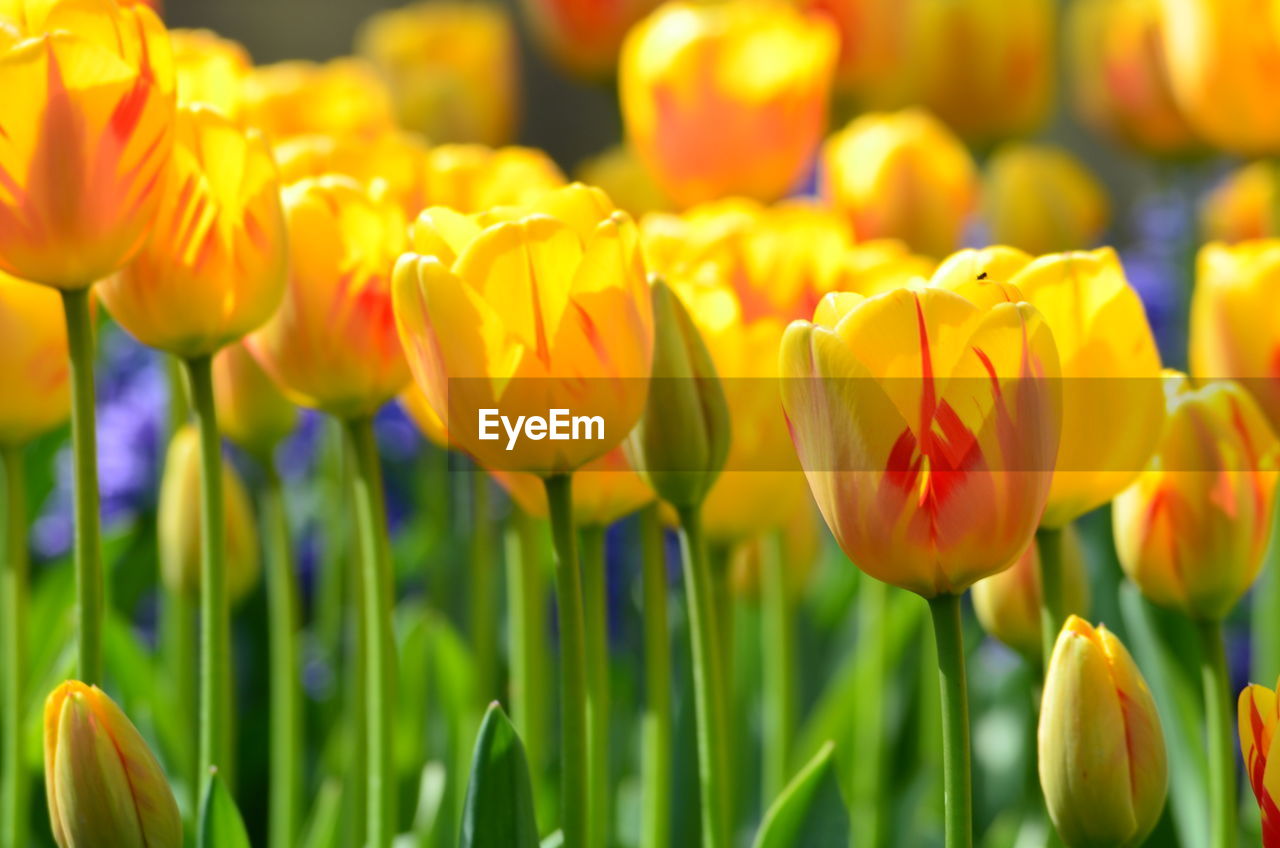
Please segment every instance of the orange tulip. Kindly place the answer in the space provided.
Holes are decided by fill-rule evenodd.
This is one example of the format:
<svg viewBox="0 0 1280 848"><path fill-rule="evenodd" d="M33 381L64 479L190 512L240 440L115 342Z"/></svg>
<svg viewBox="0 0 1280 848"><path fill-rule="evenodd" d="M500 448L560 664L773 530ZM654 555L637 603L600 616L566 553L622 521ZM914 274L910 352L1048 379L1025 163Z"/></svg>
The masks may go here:
<svg viewBox="0 0 1280 848"><path fill-rule="evenodd" d="M903 240L912 250L938 258L956 250L978 197L978 179L972 158L960 141L939 121L918 109L892 113L871 113L859 117L827 140L822 153L822 192L829 202L846 215L860 239L890 238Z"/></svg>
<svg viewBox="0 0 1280 848"><path fill-rule="evenodd" d="M1267 238L1277 231L1280 221L1276 220L1277 193L1280 189L1280 173L1271 161L1257 161L1244 166L1230 173L1203 198L1200 211L1201 232L1206 240L1224 242L1228 244Z"/></svg>
<svg viewBox="0 0 1280 848"><path fill-rule="evenodd" d="M564 186L566 182L563 174L547 154L539 150L521 147L489 148L479 145L442 145L432 149L427 157L429 205L446 207L469 214L483 212L495 206L525 206L545 193Z"/></svg>
<svg viewBox="0 0 1280 848"><path fill-rule="evenodd" d="M153 12L143 6L121 7L112 0L12 0L0 9L0 90L7 92L0 120L0 269L17 277L63 289L82 289L118 270L140 248L159 204L160 177L170 152L174 103L172 62L165 30Z"/></svg>
<svg viewBox="0 0 1280 848"><path fill-rule="evenodd" d="M208 30L192 30L177 29L169 31L176 77L177 97L179 105L203 104L211 106L229 118L238 119L241 111L241 90L253 64L245 48L237 42L222 37Z"/></svg>
<svg viewBox="0 0 1280 848"><path fill-rule="evenodd" d="M1250 784L1260 809L1263 848L1280 848L1280 748L1280 735L1276 732L1280 711L1275 691L1252 683L1241 692L1238 705L1238 726L1243 759ZM1269 763L1276 763L1276 769L1267 768Z"/></svg>
<svg viewBox="0 0 1280 848"><path fill-rule="evenodd" d="M748 0L724 0L711 4L668 3L635 27L624 42L620 67L620 93L627 139L658 183L680 208L737 193L769 202L791 191L809 170L826 124L828 99L838 43L833 27L820 17L807 17L785 3Z"/></svg>
<svg viewBox="0 0 1280 848"><path fill-rule="evenodd" d="M386 85L374 69L363 61L341 57L322 64L304 61L288 61L254 68L245 81L242 90L243 119L249 125L262 129L274 144L294 136L317 133L376 135L394 129L395 121L391 95Z"/></svg>
<svg viewBox="0 0 1280 848"><path fill-rule="evenodd" d="M376 13L362 25L356 36L357 51L380 70L388 82L400 125L423 134L435 142L475 142L494 145L509 143L514 133L519 105L518 52L515 31L507 11L500 4L430 0Z"/></svg>
<svg viewBox="0 0 1280 848"><path fill-rule="evenodd" d="M840 50L836 76L838 88L858 99L875 101L882 90L895 85L895 78L901 75L908 66L908 45L909 25L916 0L800 0L801 8L827 16L838 29L840 40Z"/></svg>
<svg viewBox="0 0 1280 848"><path fill-rule="evenodd" d="M983 216L994 242L1011 245L1034 254L1040 254L1091 247L1099 240L1108 225L1110 213L1106 190L1084 164L1065 150L1053 146L1015 143L1000 147L987 164L982 190Z"/></svg>
<svg viewBox="0 0 1280 848"><path fill-rule="evenodd" d="M623 38L632 25L658 5L661 0L522 0L521 7L540 46L565 72L588 79L604 79L615 72Z"/></svg>
<svg viewBox="0 0 1280 848"><path fill-rule="evenodd" d="M815 322L796 321L787 330L781 345L782 400L796 450L822 514L849 559L872 577L929 597L962 592L977 580L1007 568L1029 545L1048 495L1061 424L1057 392L1059 365L1053 338L1044 320L1030 304L988 300L982 292L915 286L868 298L855 294L830 294L815 314Z"/></svg>
<svg viewBox="0 0 1280 848"><path fill-rule="evenodd" d="M67 420L70 398L67 341L62 303L56 292L0 273L0 340L0 373L4 374L4 387L0 394L0 445L18 447Z"/></svg>
<svg viewBox="0 0 1280 848"><path fill-rule="evenodd" d="M270 451L295 428L298 416L297 409L287 400L241 341L222 348L213 359L212 374L220 432L246 450L261 457L269 456Z"/></svg>
<svg viewBox="0 0 1280 848"><path fill-rule="evenodd" d="M269 321L246 339L246 345L291 401L345 418L369 415L403 388L410 374L396 334L391 301L391 270L407 243L407 224L402 209L380 187L367 188L347 177L332 176L305 179L284 190L285 215L290 238L290 267L283 304Z"/></svg>
<svg viewBox="0 0 1280 848"><path fill-rule="evenodd" d="M143 343L185 358L209 354L261 325L274 313L283 293L287 251L276 166L265 140L254 130L245 131L206 106L181 108L177 117L174 149L151 236L139 253L123 271L97 288L106 307L120 324Z"/></svg>
<svg viewBox="0 0 1280 848"><path fill-rule="evenodd" d="M605 527L633 513L654 500L654 492L631 466L622 449L618 447L581 467L574 475L572 496L574 525L578 527ZM537 476L516 472L494 471L493 476L527 515L543 518L548 514L545 488Z"/></svg>
<svg viewBox="0 0 1280 848"><path fill-rule="evenodd" d="M368 186L375 180L385 181L387 194L400 204L407 217L412 218L428 204L431 156L426 143L414 134L398 131L388 131L374 136L318 134L295 136L275 146L274 153L280 169L281 184L288 185L305 178L333 174L347 175Z"/></svg>

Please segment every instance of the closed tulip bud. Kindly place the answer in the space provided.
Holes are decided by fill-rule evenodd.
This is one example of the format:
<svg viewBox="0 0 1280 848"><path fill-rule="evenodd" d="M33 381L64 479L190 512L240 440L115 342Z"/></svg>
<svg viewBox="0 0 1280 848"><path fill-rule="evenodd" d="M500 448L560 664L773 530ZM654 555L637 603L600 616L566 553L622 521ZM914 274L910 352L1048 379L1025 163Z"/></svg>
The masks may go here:
<svg viewBox="0 0 1280 848"><path fill-rule="evenodd" d="M173 154L150 238L126 269L97 287L105 306L124 328L143 343L184 358L210 354L261 325L279 306L285 281L287 247L276 166L265 140L254 130L245 131L209 107L195 106L179 109Z"/></svg>
<svg viewBox="0 0 1280 848"><path fill-rule="evenodd" d="M237 42L222 37L208 30L173 29L169 32L176 78L178 105L202 104L212 107L230 119L238 119L241 111L241 89L252 68L252 63L246 49Z"/></svg>
<svg viewBox="0 0 1280 848"><path fill-rule="evenodd" d="M537 149L518 147L490 148L479 145L441 145L431 149L427 157L429 205L447 207L468 214L482 213L496 206L527 206L545 194L566 185L565 176L547 154Z"/></svg>
<svg viewBox="0 0 1280 848"><path fill-rule="evenodd" d="M777 199L796 187L809 170L826 126L828 101L838 44L834 28L819 16L806 16L786 3L726 0L708 4L669 2L636 26L625 39L620 64L620 93L627 139L668 196L681 208L729 195L742 195L766 201Z"/></svg>
<svg viewBox="0 0 1280 848"><path fill-rule="evenodd" d="M1029 545L1049 491L1060 432L1058 356L1047 324L1030 304L1018 302L977 303L942 287L911 287L868 298L846 293L829 295L815 313L815 323L797 320L785 331L780 352L783 405L799 459L824 518L849 559L874 578L928 597L964 592L973 582L1007 568Z"/></svg>
<svg viewBox="0 0 1280 848"><path fill-rule="evenodd" d="M1276 230L1275 210L1279 208L1280 174L1271 161L1256 161L1230 173L1207 194L1201 202L1200 213L1201 231L1205 240L1229 243L1266 239Z"/></svg>
<svg viewBox="0 0 1280 848"><path fill-rule="evenodd" d="M65 421L69 411L70 397L66 331L61 299L56 292L8 276L0 271L0 336L4 341L0 348L0 372L5 375L0 397L0 446L18 447Z"/></svg>
<svg viewBox="0 0 1280 848"><path fill-rule="evenodd" d="M1068 48L1073 84L1075 110L1084 124L1113 141L1145 154L1169 156L1191 153L1202 144L1174 98L1162 32L1160 0L1076 0L1068 6Z"/></svg>
<svg viewBox="0 0 1280 848"><path fill-rule="evenodd" d="M297 135L332 133L338 135L352 134L374 136L396 128L391 94L384 81L370 65L357 59L340 58L321 64L298 60L255 67L245 80L242 90L242 113L245 124L261 129L275 144Z"/></svg>
<svg viewBox="0 0 1280 848"><path fill-rule="evenodd" d="M357 52L371 62L388 82L400 125L425 135L434 142L475 142L493 145L507 144L515 133L519 101L517 36L507 11L499 4L431 0L377 13L364 23L356 35Z"/></svg>
<svg viewBox="0 0 1280 848"><path fill-rule="evenodd" d="M44 711L44 753L47 799L52 830L59 848L182 848L182 824L177 804L158 761L128 717L97 687L69 680L56 688L46 700Z"/></svg>
<svg viewBox="0 0 1280 848"><path fill-rule="evenodd" d="M1276 363L1280 361L1280 327L1275 322L1258 318L1270 314L1280 292L1280 240L1271 239L1231 245L1216 243L1201 247L1197 264L1197 277L1191 305L1190 360L1193 377L1204 382L1226 377L1237 380L1251 393L1267 415L1274 429L1280 431L1280 381L1276 380Z"/></svg>
<svg viewBox="0 0 1280 848"><path fill-rule="evenodd" d="M608 0L584 3L579 0L522 0L521 7L540 46L565 72L590 80L603 80L613 75L617 66L619 53L624 37L633 24L657 6L662 0Z"/></svg>
<svg viewBox="0 0 1280 848"><path fill-rule="evenodd" d="M963 144L942 123L923 111L909 110L895 113L870 113L857 118L827 141L822 154L822 192L830 203L848 217L859 239L898 238L916 252L935 257L945 256L957 248L978 196L978 180L973 160Z"/></svg>
<svg viewBox="0 0 1280 848"><path fill-rule="evenodd" d="M310 135L296 136L275 146L273 151L280 170L281 184L288 186L305 178L336 174L348 176L368 186L379 180L385 183L385 195L399 204L408 218L412 218L428 204L431 154L426 143L418 135L400 131L388 131L371 137L359 135Z"/></svg>
<svg viewBox="0 0 1280 848"><path fill-rule="evenodd" d="M1050 817L1067 848L1140 845L1157 823L1164 806L1168 781L1167 758L1160 719L1149 688L1125 647L1104 625L1096 628L1075 615L1069 617L1059 634L1045 678L1038 729L1039 775Z"/></svg>
<svg viewBox="0 0 1280 848"><path fill-rule="evenodd" d="M545 194L528 207L500 207L471 217L441 206L424 210L413 227L412 251L401 256L394 269L395 320L414 378L454 442L487 468L553 474L571 471L616 447L630 430L645 406L653 347L653 322L635 225L600 190L577 184ZM500 429L499 413L511 422L538 415L548 427L554 409L586 424L575 437L545 438L551 430L515 441L492 434ZM484 436L484 416L490 415L489 436Z"/></svg>
<svg viewBox="0 0 1280 848"><path fill-rule="evenodd" d="M998 243L1011 245L1036 255L1090 247L1100 239L1109 222L1109 205L1105 189L1085 165L1065 150L1049 146L1013 144L1001 147L988 163L982 189L982 211L992 239Z"/></svg>
<svg viewBox="0 0 1280 848"><path fill-rule="evenodd" d="M261 457L267 456L274 447L294 430L298 416L296 407L287 401L278 388L242 343L235 343L221 350L213 359L212 371L219 429L228 438L246 450Z"/></svg>
<svg viewBox="0 0 1280 848"><path fill-rule="evenodd" d="M1197 620L1222 620L1248 590L1259 572L1270 533L1271 511L1280 445L1256 402L1237 384L1221 380L1193 390L1184 376L1172 373L1168 378L1168 415L1160 443L1147 469L1113 502L1113 523L1117 555L1126 575L1155 603L1176 608Z"/></svg>
<svg viewBox="0 0 1280 848"><path fill-rule="evenodd" d="M800 6L805 10L827 16L838 29L840 45L836 74L837 89L861 101L874 98L886 87L891 87L907 67L909 25L915 0L800 0Z"/></svg>
<svg viewBox="0 0 1280 848"><path fill-rule="evenodd" d="M654 500L654 492L633 468L621 446L581 467L573 476L572 496L574 525L578 527L606 527L635 512ZM548 517L548 509L544 484L534 475L516 472L494 471L492 475L526 514L538 518Z"/></svg>
<svg viewBox="0 0 1280 848"><path fill-rule="evenodd" d="M1136 477L1156 447L1165 411L1159 356L1140 297L1129 285L1116 252L1106 247L1095 251L1053 254L1039 258L1014 275L1009 282L1040 311L1053 334L1060 357L1062 380L1062 431L1057 470L1042 522L1045 527L1061 527L1088 511L1107 502Z"/></svg>
<svg viewBox="0 0 1280 848"><path fill-rule="evenodd" d="M198 430L187 424L174 433L167 452L157 508L157 522L160 574L169 590L194 598L199 596L201 573L201 541L204 530L200 506L201 474ZM247 492L231 465L224 458L222 465L226 546L226 588L229 602L234 604L248 595L257 584L260 574L260 557L254 514Z"/></svg>
<svg viewBox="0 0 1280 848"><path fill-rule="evenodd" d="M724 392L710 355L698 329L681 300L661 278L655 277L650 284L656 332L652 382L645 412L629 437L627 449L633 464L663 500L679 509L699 507L723 468L729 451L731 428Z"/></svg>
<svg viewBox="0 0 1280 848"><path fill-rule="evenodd" d="M284 205L290 245L289 271L283 303L271 319L245 340L248 348L290 401L344 418L370 415L405 386L410 375L395 329L391 296L391 270L407 243L407 225L403 209L387 194L385 183L367 187L343 176L308 178L284 189Z"/></svg>
<svg viewBox="0 0 1280 848"><path fill-rule="evenodd" d="M1257 684L1251 684L1241 692L1238 704L1238 724L1241 748L1247 777L1260 809L1263 848L1277 848L1280 844L1280 733L1276 733L1280 712L1276 691ZM1268 764L1275 764L1276 768L1269 768Z"/></svg>
<svg viewBox="0 0 1280 848"><path fill-rule="evenodd" d="M986 632L1037 665L1042 661L1042 644L1040 613L1042 598L1041 575L1038 546L1032 543L1009 569L973 584L972 598L977 618ZM1068 525L1062 537L1061 578L1060 595L1065 613L1086 616L1089 606L1089 585L1079 537L1072 527Z"/></svg>
<svg viewBox="0 0 1280 848"><path fill-rule="evenodd" d="M1280 154L1280 112L1273 108L1276 68L1280 66L1280 5L1252 0L1161 0L1165 50L1176 100L1198 134L1214 146L1243 156Z"/></svg>
<svg viewBox="0 0 1280 848"><path fill-rule="evenodd" d="M19 278L63 289L83 289L117 271L140 247L156 214L162 173L170 153L174 104L173 73L167 35L156 15L144 6L123 7L111 0L13 0L0 9L0 90L7 92L0 122L0 172L4 188L0 193L0 269Z"/></svg>
<svg viewBox="0 0 1280 848"><path fill-rule="evenodd" d="M633 151L627 145L618 145L581 163L576 170L576 176L582 182L601 187L625 211L637 218L651 212L664 211L671 208L671 202Z"/></svg>

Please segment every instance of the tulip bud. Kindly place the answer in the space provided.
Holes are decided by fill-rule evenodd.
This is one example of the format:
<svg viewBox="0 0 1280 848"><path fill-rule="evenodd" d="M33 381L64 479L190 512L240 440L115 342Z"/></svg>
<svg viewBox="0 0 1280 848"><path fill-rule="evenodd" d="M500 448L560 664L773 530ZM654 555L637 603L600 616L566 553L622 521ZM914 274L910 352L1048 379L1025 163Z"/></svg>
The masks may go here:
<svg viewBox="0 0 1280 848"><path fill-rule="evenodd" d="M0 351L0 373L4 374L4 387L0 394L0 445L18 447L66 420L69 409L70 397L65 320L60 296L55 292L0 273Z"/></svg>
<svg viewBox="0 0 1280 848"><path fill-rule="evenodd" d="M269 454L276 444L292 432L297 422L297 409L283 397L278 387L264 371L241 342L222 349L213 359L212 372L219 428L223 434L249 452L262 456Z"/></svg>
<svg viewBox="0 0 1280 848"><path fill-rule="evenodd" d="M1280 173L1273 162L1264 160L1248 164L1230 173L1207 194L1201 202L1200 213L1201 231L1206 241L1219 241L1227 244L1264 239L1273 234L1280 222L1275 220L1280 184Z"/></svg>
<svg viewBox="0 0 1280 848"><path fill-rule="evenodd" d="M181 848L183 836L179 809L158 761L128 717L99 688L74 681L67 681L54 690L46 700L44 712L44 752L47 798L52 831L59 848L88 848L95 845L116 848Z"/></svg>
<svg viewBox="0 0 1280 848"><path fill-rule="evenodd" d="M977 618L985 631L1037 665L1042 661L1042 641L1040 616L1042 596L1039 547L1033 542L1011 567L1004 571L975 583L972 588L972 598ZM1060 594L1064 613L1086 615L1089 607L1089 586L1079 537L1071 524L1063 530L1062 545Z"/></svg>
<svg viewBox="0 0 1280 848"><path fill-rule="evenodd" d="M1262 843L1265 848L1280 846L1280 774L1275 770L1268 770L1268 763L1275 763L1280 769L1280 733L1276 733L1280 720L1280 703L1277 699L1276 691L1253 683L1241 692L1238 704L1238 726L1245 771L1261 812Z"/></svg>
<svg viewBox="0 0 1280 848"><path fill-rule="evenodd" d="M166 456L157 511L157 528L161 577L171 591L194 597L199 594L201 567L201 541L203 530L201 507L201 473L199 435L194 425L185 425L174 434ZM239 477L225 458L222 464L226 545L226 573L227 595L232 604L248 595L260 577L260 562L257 532L250 500Z"/></svg>
<svg viewBox="0 0 1280 848"><path fill-rule="evenodd" d="M697 328L681 300L660 277L651 279L655 340L652 377L647 407L628 439L627 450L633 465L662 499L681 509L699 506L724 466L730 444L730 422L724 392L712 360Z"/></svg>
<svg viewBox="0 0 1280 848"><path fill-rule="evenodd" d="M1038 729L1039 775L1050 817L1068 848L1139 845L1154 827L1164 807L1168 780L1166 749L1160 719L1146 682L1123 644L1102 625L1096 629L1075 615L1069 617L1058 637L1045 678Z"/></svg>
<svg viewBox="0 0 1280 848"><path fill-rule="evenodd" d="M1010 245L1035 255L1091 247L1099 240L1108 224L1109 206L1105 189L1085 165L1066 151L1055 147L1026 144L1009 144L1000 148L989 161L982 189L983 216L993 242Z"/></svg>

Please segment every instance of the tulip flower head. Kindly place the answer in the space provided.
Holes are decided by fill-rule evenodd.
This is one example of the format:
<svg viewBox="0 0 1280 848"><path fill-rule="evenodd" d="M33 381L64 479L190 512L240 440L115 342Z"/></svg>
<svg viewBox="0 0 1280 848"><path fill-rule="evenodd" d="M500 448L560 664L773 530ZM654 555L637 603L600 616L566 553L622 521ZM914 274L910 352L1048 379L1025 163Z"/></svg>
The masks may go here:
<svg viewBox="0 0 1280 848"><path fill-rule="evenodd" d="M1113 502L1113 523L1117 554L1124 571L1151 601L1178 609L1196 620L1221 620L1237 604L1259 573L1271 528L1271 514L1280 444L1257 403L1237 384L1219 380L1194 389L1182 375L1173 374L1167 379L1168 413L1163 435L1148 469Z"/></svg>
<svg viewBox="0 0 1280 848"><path fill-rule="evenodd" d="M1280 734L1276 733L1280 710L1275 690L1252 683L1241 692L1238 704L1238 723L1242 754L1248 780L1260 808L1263 848L1277 848L1280 844ZM1269 768L1269 764L1274 764L1277 768Z"/></svg>
<svg viewBox="0 0 1280 848"><path fill-rule="evenodd" d="M295 136L275 146L274 153L279 166L281 183L287 186L306 178L334 174L349 176L369 187L378 179L384 183L386 194L401 206L407 218L411 219L428 204L431 158L427 144L418 135L400 131L388 131L374 136L321 134Z"/></svg>
<svg viewBox="0 0 1280 848"><path fill-rule="evenodd" d="M1038 729L1039 775L1049 815L1067 848L1103 845L1140 846L1157 822L1164 807L1168 781L1167 757L1160 719L1149 688L1126 648L1105 626L1094 627L1075 615L1069 617L1059 634L1045 678Z"/></svg>
<svg viewBox="0 0 1280 848"><path fill-rule="evenodd" d="M1200 207L1201 232L1206 241L1219 241L1228 244L1265 239L1276 230L1277 193L1280 189L1280 176L1271 161L1263 160L1250 163L1230 173L1202 199Z"/></svg>
<svg viewBox="0 0 1280 848"><path fill-rule="evenodd" d="M70 397L66 330L61 299L56 292L10 277L0 271L0 337L5 341L0 347L0 373L5 374L3 387L0 391L0 446L17 447L64 422L69 413Z"/></svg>
<svg viewBox="0 0 1280 848"><path fill-rule="evenodd" d="M210 354L263 324L280 303L285 281L287 249L277 170L266 140L255 130L245 131L209 107L195 106L179 110L174 150L151 236L133 261L119 274L97 288L112 317L143 343L184 358Z"/></svg>
<svg viewBox="0 0 1280 848"><path fill-rule="evenodd" d="M294 430L298 419L298 410L281 393L277 385L264 371L241 341L222 349L213 359L212 376L220 431L233 442L258 457L268 457L274 447Z"/></svg>
<svg viewBox="0 0 1280 848"><path fill-rule="evenodd" d="M681 208L730 195L743 195L765 201L775 200L795 188L808 172L826 126L827 106L838 45L835 29L821 16L806 16L787 3L752 0L723 0L704 4L669 2L633 28L624 43L620 64L620 94L627 139L668 196Z"/></svg>
<svg viewBox="0 0 1280 848"><path fill-rule="evenodd" d="M488 148L483 145L439 145L431 149L427 158L429 205L447 207L466 214L482 213L495 206L527 206L542 195L565 186L565 176L547 154L539 150L520 147Z"/></svg>
<svg viewBox="0 0 1280 848"><path fill-rule="evenodd" d="M97 687L69 680L56 688L46 700L44 711L44 756L47 799L53 835L59 847L108 846L115 848L181 848L183 837L179 809L158 761L128 717Z"/></svg>
<svg viewBox="0 0 1280 848"><path fill-rule="evenodd" d="M1105 188L1083 163L1066 151L1055 147L1017 143L1000 147L988 163L982 186L983 217L995 243L1011 245L1036 255L1091 247L1100 239L1109 222L1109 205Z"/></svg>
<svg viewBox="0 0 1280 848"><path fill-rule="evenodd" d="M885 88L894 86L894 80L902 74L907 64L908 37L915 0L800 0L801 9L827 16L838 29L840 46L836 75L837 89L859 101L874 100Z"/></svg>
<svg viewBox="0 0 1280 848"><path fill-rule="evenodd" d="M63 289L85 288L119 269L140 247L155 216L172 139L174 80L167 34L155 14L145 6L119 6L112 0L15 0L0 9L0 89L7 93L0 123L0 269L19 278Z"/></svg>
<svg viewBox="0 0 1280 848"><path fill-rule="evenodd" d="M208 30L175 29L169 32L176 79L178 105L202 104L213 107L228 118L236 119L240 116L242 87L252 68L252 62L245 48L237 42L222 37Z"/></svg>
<svg viewBox="0 0 1280 848"><path fill-rule="evenodd" d="M590 3L579 0L522 0L520 5L540 46L566 72L582 78L599 80L610 76L615 72L623 38L632 25L655 8L662 0L596 0Z"/></svg>
<svg viewBox="0 0 1280 848"><path fill-rule="evenodd" d="M395 129L395 121L392 97L384 81L370 65L357 59L341 58L320 64L304 61L288 61L254 68L245 81L242 90L243 119L248 125L260 128L274 144L298 135L331 133L374 136Z"/></svg>

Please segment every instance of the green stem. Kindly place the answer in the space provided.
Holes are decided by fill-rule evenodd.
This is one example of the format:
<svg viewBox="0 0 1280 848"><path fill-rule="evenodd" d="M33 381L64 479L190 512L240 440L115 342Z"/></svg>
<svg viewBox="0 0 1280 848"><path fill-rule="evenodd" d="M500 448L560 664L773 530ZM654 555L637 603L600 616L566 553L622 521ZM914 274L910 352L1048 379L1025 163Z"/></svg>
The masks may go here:
<svg viewBox="0 0 1280 848"><path fill-rule="evenodd" d="M580 530L582 584L584 599L585 649L587 668L589 845L599 848L608 845L610 793L609 742L609 713L610 709L607 598L604 527L590 526Z"/></svg>
<svg viewBox="0 0 1280 848"><path fill-rule="evenodd" d="M493 529L489 476L482 469L471 472L472 511L470 565L470 610L471 642L475 658L477 695L483 704L489 704L497 695L497 638L495 591L495 566L492 537Z"/></svg>
<svg viewBox="0 0 1280 848"><path fill-rule="evenodd" d="M1041 527L1036 534L1036 542L1038 549L1040 568L1041 602L1040 612L1043 668L1047 669L1059 631L1065 618L1062 594L1062 529Z"/></svg>
<svg viewBox="0 0 1280 848"><path fill-rule="evenodd" d="M538 528L530 517L518 508L513 508L510 519L507 562L510 670L510 703L513 722L524 744L540 813L545 809L541 801L546 795L544 779L545 758L542 743L546 737L547 698L544 665L547 654L546 585Z"/></svg>
<svg viewBox="0 0 1280 848"><path fill-rule="evenodd" d="M28 570L25 479L23 454L19 447L6 447L3 451L3 468L5 476L5 535L4 560L0 574L0 689L3 695L0 722L0 783L3 787L3 797L0 801L0 846L27 846L29 776L25 770L22 724L25 696L27 611L28 603Z"/></svg>
<svg viewBox="0 0 1280 848"><path fill-rule="evenodd" d="M198 707L198 661L196 601L187 593L170 586L163 579L160 584L163 595L161 611L161 629L163 634L160 645L166 677L174 693L173 708L178 715L187 716L196 715ZM198 810L200 799L198 793L202 782L198 759L198 742L199 730L194 723L186 722L180 730L179 748L174 752L175 768L185 777L187 809Z"/></svg>
<svg viewBox="0 0 1280 848"><path fill-rule="evenodd" d="M972 843L972 803L967 686L961 617L960 595L940 595L929 600L938 655L938 665L942 696L942 718L944 766L945 845L949 848L968 848Z"/></svg>
<svg viewBox="0 0 1280 848"><path fill-rule="evenodd" d="M301 807L302 712L298 644L299 612L286 507L282 483L268 455L263 462L266 478L263 496L263 521L266 540L270 647L270 742L269 845L273 848L293 848L299 831Z"/></svg>
<svg viewBox="0 0 1280 848"><path fill-rule="evenodd" d="M366 767L367 793L366 848L389 848L395 833L392 817L391 799L395 790L391 757L391 685L394 662L389 608L387 602L390 592L390 561L381 474L371 417L363 417L346 421L348 441L354 461L353 476L356 519L361 548L361 566L364 624L367 761Z"/></svg>
<svg viewBox="0 0 1280 848"><path fill-rule="evenodd" d="M885 697L867 697L858 700L853 731L853 799L859 814L851 817L853 827L851 844L873 848L886 844L887 836L886 781L887 761ZM867 692L886 693L888 677L888 585L864 575L858 590L859 643L875 646L868 655L869 666L865 683Z"/></svg>
<svg viewBox="0 0 1280 848"><path fill-rule="evenodd" d="M1253 595L1253 609L1251 617L1252 647L1251 680L1271 681L1280 675L1280 498L1276 498L1271 517L1271 537ZM1280 173L1276 178L1280 188Z"/></svg>
<svg viewBox="0 0 1280 848"><path fill-rule="evenodd" d="M1270 197L1270 202L1268 226L1268 235L1274 238L1280 238L1280 157L1273 157L1269 160L1272 171L1272 191Z"/></svg>
<svg viewBox="0 0 1280 848"><path fill-rule="evenodd" d="M666 848L670 844L672 707L671 702L671 651L667 612L668 584L661 522L656 504L645 508L640 517L642 541L643 623L644 632L646 705L643 721L642 795L643 811L642 848Z"/></svg>
<svg viewBox="0 0 1280 848"><path fill-rule="evenodd" d="M766 807L781 793L790 777L791 739L794 727L795 705L795 676L793 606L786 579L786 566L779 532L772 532L760 540L761 558L762 645L763 735L764 780L762 802Z"/></svg>
<svg viewBox="0 0 1280 848"><path fill-rule="evenodd" d="M74 512L75 528L74 551L78 629L78 676L84 683L102 684L102 631L105 601L100 545L100 524L95 422L94 345L89 288L62 291L68 342L72 392L71 414L74 463Z"/></svg>
<svg viewBox="0 0 1280 848"><path fill-rule="evenodd" d="M230 761L229 720L230 645L229 606L226 593L225 554L226 535L225 531L222 460L211 374L211 357L206 355L185 360L193 407L199 428L201 463L201 523L200 642L199 647L200 705L199 767L202 778L201 797L215 767L226 777Z"/></svg>
<svg viewBox="0 0 1280 848"><path fill-rule="evenodd" d="M1208 745L1211 823L1211 845L1215 848L1234 848L1237 840L1237 807L1233 728L1234 719L1221 622L1202 621L1197 623L1201 642L1201 674L1205 704L1206 726L1206 737Z"/></svg>
<svg viewBox="0 0 1280 848"><path fill-rule="evenodd" d="M730 844L730 801L727 779L728 761L725 692L719 629L714 602L713 581L701 527L700 508L679 509L682 553L691 639L702 815L703 848L727 848Z"/></svg>

